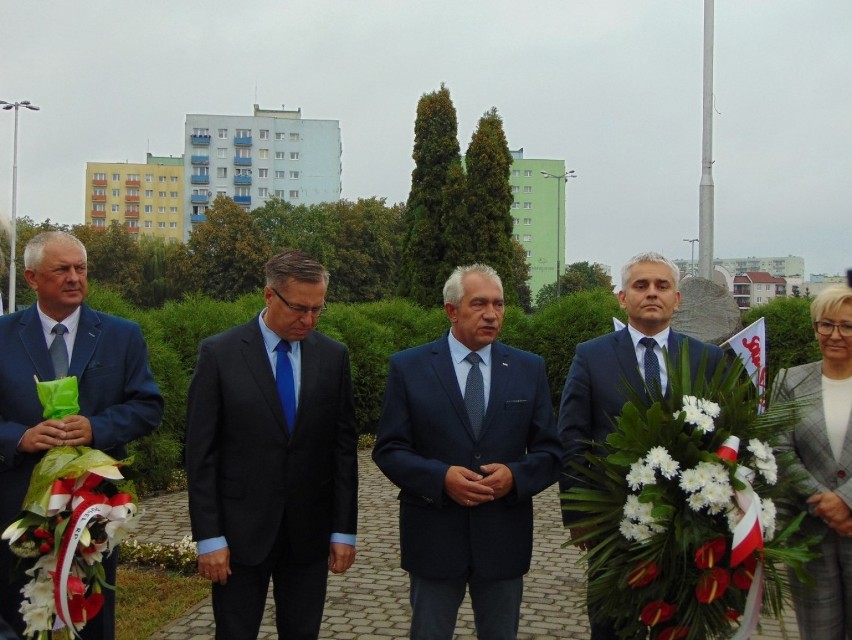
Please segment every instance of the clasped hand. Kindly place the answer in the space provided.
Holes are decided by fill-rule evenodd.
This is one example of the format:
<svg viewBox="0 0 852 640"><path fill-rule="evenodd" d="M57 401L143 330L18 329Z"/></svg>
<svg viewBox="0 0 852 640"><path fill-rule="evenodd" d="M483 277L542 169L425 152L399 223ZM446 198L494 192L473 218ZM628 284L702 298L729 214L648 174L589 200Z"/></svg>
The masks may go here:
<svg viewBox="0 0 852 640"><path fill-rule="evenodd" d="M92 427L88 417L77 415L69 415L59 419L48 419L32 427L25 432L18 447L19 451L26 453L34 453L51 449L58 446L89 446L93 443Z"/></svg>
<svg viewBox="0 0 852 640"><path fill-rule="evenodd" d="M852 536L852 518L850 518L850 509L842 499L834 492L825 492L816 494L807 500L808 505L814 505L813 514L823 520L826 524L840 535L846 537Z"/></svg>
<svg viewBox="0 0 852 640"><path fill-rule="evenodd" d="M480 466L481 474L461 466L451 466L447 472L444 483L445 491L454 501L463 506L472 507L501 498L508 494L514 486L514 479L511 471L505 464L497 463Z"/></svg>

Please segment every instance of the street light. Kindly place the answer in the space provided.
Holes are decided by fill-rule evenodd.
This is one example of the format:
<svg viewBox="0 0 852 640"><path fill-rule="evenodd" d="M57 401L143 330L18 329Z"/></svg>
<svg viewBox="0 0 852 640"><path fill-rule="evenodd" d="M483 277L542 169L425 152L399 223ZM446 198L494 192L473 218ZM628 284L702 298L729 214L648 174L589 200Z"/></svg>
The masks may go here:
<svg viewBox="0 0 852 640"><path fill-rule="evenodd" d="M694 249L694 244L700 240L697 237L692 239L683 239L683 241L691 244L691 263L690 276L695 277Z"/></svg>
<svg viewBox="0 0 852 640"><path fill-rule="evenodd" d="M9 276L8 308L10 313L15 312L16 292L16 211L17 189L17 155L18 133L18 113L20 107L37 112L40 108L27 100L11 103L0 99L0 104L4 110L15 109L14 128L13 159L12 190L11 225Z"/></svg>
<svg viewBox="0 0 852 640"><path fill-rule="evenodd" d="M562 198L560 186L570 178L576 178L575 171L571 170L561 175L557 175L541 170L541 174L546 178L553 178L557 179L557 183L556 238L557 243L556 250L556 298L560 298L560 226L561 217L560 215Z"/></svg>

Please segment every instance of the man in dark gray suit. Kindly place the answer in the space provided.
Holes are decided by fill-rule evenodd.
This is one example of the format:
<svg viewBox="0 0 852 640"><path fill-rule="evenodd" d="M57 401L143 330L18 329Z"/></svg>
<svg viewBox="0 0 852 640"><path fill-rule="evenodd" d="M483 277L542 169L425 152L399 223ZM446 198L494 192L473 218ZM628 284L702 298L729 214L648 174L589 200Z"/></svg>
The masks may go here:
<svg viewBox="0 0 852 640"><path fill-rule="evenodd" d="M186 444L190 515L193 535L199 546L199 573L212 581L216 638L223 640L255 639L261 624L270 577L273 581L278 633L281 638L317 638L320 629L328 572L343 573L354 563L357 513L357 441L349 358L346 347L314 331L324 307L329 274L314 258L298 250L286 250L266 263L265 309L249 322L203 341L189 393L187 440Z"/></svg>
<svg viewBox="0 0 852 640"><path fill-rule="evenodd" d="M672 261L657 253L647 252L633 257L622 269L622 289L618 294L619 302L628 315L628 325L620 330L578 345L563 391L558 420L558 427L564 453L564 467L559 489L564 492L584 482L567 463L574 462L585 464L584 454L590 449L589 441L602 442L615 428L615 423L629 397L631 387L651 404L660 393L667 393L668 377L663 349L667 351L672 362L678 362L682 349L689 349L693 380L698 376L702 354L707 353L707 375L711 376L723 360L722 350L671 330L670 326L673 315L680 304L679 271ZM591 619L592 640L617 640L615 630L607 622ZM563 523L569 527L572 540L582 536L587 531L571 526L585 514L563 509ZM646 356L654 374L655 380L646 380ZM575 544L584 551L589 547L588 541L580 541Z"/></svg>

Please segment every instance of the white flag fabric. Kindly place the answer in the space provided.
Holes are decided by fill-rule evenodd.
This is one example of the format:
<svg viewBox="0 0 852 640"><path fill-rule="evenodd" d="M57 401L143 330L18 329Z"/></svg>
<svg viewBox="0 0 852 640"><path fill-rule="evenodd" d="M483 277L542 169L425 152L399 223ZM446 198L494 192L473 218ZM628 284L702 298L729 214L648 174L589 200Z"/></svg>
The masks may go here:
<svg viewBox="0 0 852 640"><path fill-rule="evenodd" d="M751 379L758 391L760 399L760 411L764 411L766 400L765 396L766 390L766 345L765 322L762 317L727 340L722 346L730 348L742 361Z"/></svg>

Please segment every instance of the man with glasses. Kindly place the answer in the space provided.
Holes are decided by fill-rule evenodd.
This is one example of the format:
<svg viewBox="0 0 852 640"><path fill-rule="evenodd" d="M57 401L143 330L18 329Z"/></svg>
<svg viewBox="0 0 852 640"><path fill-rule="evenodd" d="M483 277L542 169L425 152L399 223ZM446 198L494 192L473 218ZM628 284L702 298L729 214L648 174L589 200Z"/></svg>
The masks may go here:
<svg viewBox="0 0 852 640"><path fill-rule="evenodd" d="M328 571L343 573L354 563L357 513L357 467L354 404L348 352L344 346L314 331L324 307L329 274L317 260L298 250L285 250L266 263L265 309L249 322L203 341L189 393L186 442L190 517L199 555L199 574L212 581L216 638L231 640L257 638L272 577L278 635L283 638L318 638L324 603Z"/></svg>

